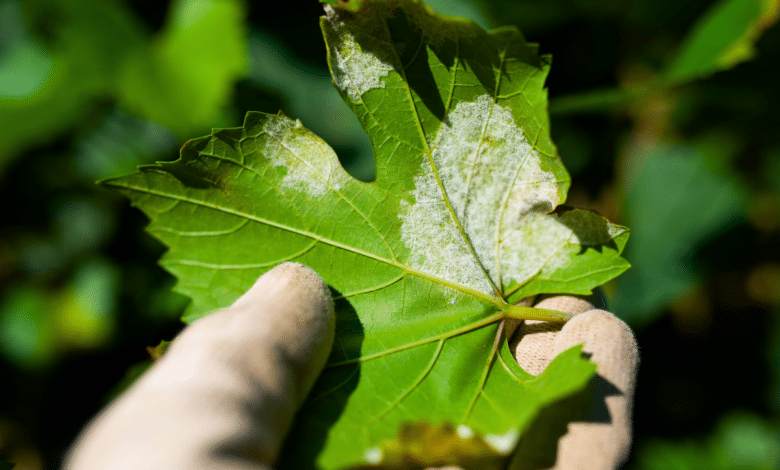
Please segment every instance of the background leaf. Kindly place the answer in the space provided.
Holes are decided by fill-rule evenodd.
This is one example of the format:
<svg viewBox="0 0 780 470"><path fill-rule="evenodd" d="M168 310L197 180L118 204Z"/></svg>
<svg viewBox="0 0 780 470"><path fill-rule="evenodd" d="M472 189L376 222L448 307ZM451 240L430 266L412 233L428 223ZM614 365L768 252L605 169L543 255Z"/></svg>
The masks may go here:
<svg viewBox="0 0 780 470"><path fill-rule="evenodd" d="M7 160L33 143L53 139L87 116L96 100L115 97L124 109L157 122L183 135L220 123L235 80L246 72L246 31L243 25L243 4L238 0L175 0L160 34L151 36L127 7L118 0L108 0L98 4L84 0L30 0L23 3L9 1L2 6L9 27L13 25L17 32L11 50L0 56L0 64L25 64L25 69L0 65L0 138L5 143L0 150L0 171ZM24 12L31 27L27 30L12 23L22 22ZM209 74L201 73L207 67Z"/></svg>
<svg viewBox="0 0 780 470"><path fill-rule="evenodd" d="M678 84L697 79L721 70L726 70L740 63L751 59L755 53L754 43L766 29L776 22L780 14L780 4L774 0L721 0L693 27L674 58L664 72L664 78L669 82Z"/></svg>
<svg viewBox="0 0 780 470"><path fill-rule="evenodd" d="M0 137L4 144L0 150L0 172L8 159L33 143L53 139L88 112L90 100L113 89L116 83L116 71L125 56L143 40L144 33L141 27L124 6L116 1L108 1L97 4L87 1L38 0L34 2L6 2L2 7L7 23L22 23L22 27L12 28L10 24L8 31L17 30L18 40L9 42L13 49L3 57L6 65L0 66ZM32 33L43 30L49 39L47 45ZM22 22L24 12L31 27L26 31ZM11 67L16 63L24 63L27 69ZM37 77L34 82L27 81L28 73Z"/></svg>
<svg viewBox="0 0 780 470"><path fill-rule="evenodd" d="M171 4L167 23L159 35L128 57L120 72L118 94L123 107L172 129L181 135L196 129L213 126L219 123L228 100L234 80L246 73L246 30L243 24L244 8L242 2L235 0L176 0Z"/></svg>
<svg viewBox="0 0 780 470"><path fill-rule="evenodd" d="M720 71L727 70L745 61L752 59L755 53L755 44L765 30L775 24L780 15L780 4L775 0L721 0L710 7L709 11L698 20L680 46L676 54L657 76L647 77L637 83L629 83L619 88L590 91L558 98L551 103L551 112L561 114L608 110L636 99L641 99L665 89L686 84Z"/></svg>
<svg viewBox="0 0 780 470"><path fill-rule="evenodd" d="M619 280L613 308L621 312L622 317L637 325L651 320L661 306L694 288L700 275L696 270L694 259L696 250L718 234L745 219L746 195L741 185L720 173L706 160L729 150L720 141L708 145L701 141L696 147L687 146L659 145L646 155L643 169L637 172L636 179L627 195L625 204L632 209L630 222L635 229L635 238L642 240L633 247L629 247L630 259L634 260L636 268L629 271ZM665 197L659 201L658 192L663 190Z"/></svg>

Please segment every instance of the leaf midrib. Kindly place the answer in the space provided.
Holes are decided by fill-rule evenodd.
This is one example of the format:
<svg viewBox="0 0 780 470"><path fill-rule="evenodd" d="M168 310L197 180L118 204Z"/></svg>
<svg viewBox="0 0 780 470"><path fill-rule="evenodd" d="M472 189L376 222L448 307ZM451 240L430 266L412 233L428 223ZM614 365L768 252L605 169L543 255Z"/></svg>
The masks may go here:
<svg viewBox="0 0 780 470"><path fill-rule="evenodd" d="M424 152L429 162L451 217L470 251L472 256L479 266L492 289L497 299L501 299L501 303L505 303L500 288L495 283L487 271L482 262L477 255L459 219L456 214L442 182L432 154L432 150L428 144L419 114L417 110L403 63L397 50L395 41L393 41L387 18L386 17L382 23L390 40L390 44L397 63L401 66L399 72L403 79L404 87L408 96L408 102L412 109L420 139L424 146ZM437 142L441 133L443 125L439 127L436 138ZM457 68L455 68L453 74L453 82L457 73Z"/></svg>
<svg viewBox="0 0 780 470"><path fill-rule="evenodd" d="M319 242L375 260L393 266L410 274L478 298L493 305L502 312L507 304L502 298L491 296L471 288L412 268L398 261L389 259L321 236L310 232L292 227L229 208L160 191L128 184L119 184L114 181L107 181L103 185L139 192L199 206L243 218L313 239Z"/></svg>

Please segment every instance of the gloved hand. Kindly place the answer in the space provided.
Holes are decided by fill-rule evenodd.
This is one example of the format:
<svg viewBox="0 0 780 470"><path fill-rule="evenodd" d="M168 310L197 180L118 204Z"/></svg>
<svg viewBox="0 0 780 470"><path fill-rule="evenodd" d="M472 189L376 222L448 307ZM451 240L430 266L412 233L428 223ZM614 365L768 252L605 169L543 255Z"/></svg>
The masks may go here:
<svg viewBox="0 0 780 470"><path fill-rule="evenodd" d="M199 320L182 332L153 367L91 423L73 445L64 468L73 470L166 469L178 468L259 470L272 467L294 415L326 361L334 336L334 311L328 289L318 275L302 265L285 263L263 275L256 284L230 307ZM591 422L604 402L604 383L610 383L623 394L605 398L611 421L573 423L560 445L556 470L613 469L626 457L630 440L630 413L637 359L636 344L628 327L607 312L595 310L579 315L563 326L529 321L519 324L511 344L519 363L529 372L538 375L559 352L584 342L584 349L599 366L601 380L575 400L593 401ZM557 437L565 432L565 425L572 417L553 408L543 411L533 428L519 443L523 458L514 460L512 469L546 469L554 462ZM542 301L538 307L576 313L592 309L591 305L576 298L559 296ZM561 409L582 410L582 402ZM563 431L554 427L563 422Z"/></svg>
<svg viewBox="0 0 780 470"><path fill-rule="evenodd" d="M73 446L64 468L76 470L113 470L196 469L255 470L271 468L294 416L324 365L332 346L335 328L333 304L329 291L320 277L310 269L298 264L285 263L262 275L250 290L231 306L197 321L183 331L151 369L89 424Z"/></svg>
<svg viewBox="0 0 780 470"><path fill-rule="evenodd" d="M639 359L638 346L631 329L622 321L607 311L594 309L592 304L578 297L566 296L553 296L536 303L536 307L576 314L565 324L536 321L522 321L511 336L510 347L522 368L531 374L538 375L560 353L578 344L583 344L583 351L597 366L597 375L587 390L560 403L555 403L543 410L522 437L511 465L510 470L539 470L544 469L567 470L616 469L628 458L631 442L631 419L635 382Z"/></svg>

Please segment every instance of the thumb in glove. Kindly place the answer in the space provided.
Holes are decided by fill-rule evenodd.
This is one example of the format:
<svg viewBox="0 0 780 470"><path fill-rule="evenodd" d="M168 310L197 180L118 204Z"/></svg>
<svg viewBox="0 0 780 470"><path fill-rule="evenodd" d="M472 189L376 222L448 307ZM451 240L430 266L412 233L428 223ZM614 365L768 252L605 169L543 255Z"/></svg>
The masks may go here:
<svg viewBox="0 0 780 470"><path fill-rule="evenodd" d="M572 296L555 296L541 301L535 307L566 312L576 315L564 325L538 321L524 321L517 327L510 343L510 348L523 369L535 375L540 374L556 355L578 344L583 344L583 351L597 366L597 375L587 388L574 396L552 404L543 409L522 437L509 469L515 470L536 470L547 469L564 470L617 469L627 459L631 442L631 417L636 374L639 360L638 347L632 331L625 323L607 311L597 310L587 301Z"/></svg>

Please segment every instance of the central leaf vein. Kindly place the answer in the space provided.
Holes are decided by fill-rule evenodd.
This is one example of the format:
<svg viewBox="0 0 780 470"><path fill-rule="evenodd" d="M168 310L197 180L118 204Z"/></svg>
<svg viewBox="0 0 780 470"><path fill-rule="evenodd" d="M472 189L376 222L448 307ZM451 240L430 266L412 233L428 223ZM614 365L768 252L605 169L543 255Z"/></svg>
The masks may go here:
<svg viewBox="0 0 780 470"><path fill-rule="evenodd" d="M448 196L435 163L431 149L428 144L422 124L409 83L405 70L401 67L399 72L402 77L405 89L408 96L408 101L415 119L415 123L428 160L443 198L451 219L457 228L466 243L472 256L479 266L486 279L491 286L497 298L503 300L500 290L496 286L481 261L478 257L456 213ZM391 47L398 65L402 63L395 41L391 41ZM383 23L388 35L392 40L392 36L387 19L384 19Z"/></svg>
<svg viewBox="0 0 780 470"><path fill-rule="evenodd" d="M299 229L239 211L203 201L195 200L181 196L147 188L111 181L105 183L106 185L135 191L199 206L213 210L248 219L252 221L310 238L322 243L397 267L410 274L473 296L490 303L502 310L506 304L503 299L490 296L471 288L412 268L397 261L380 256L318 235L304 230Z"/></svg>

